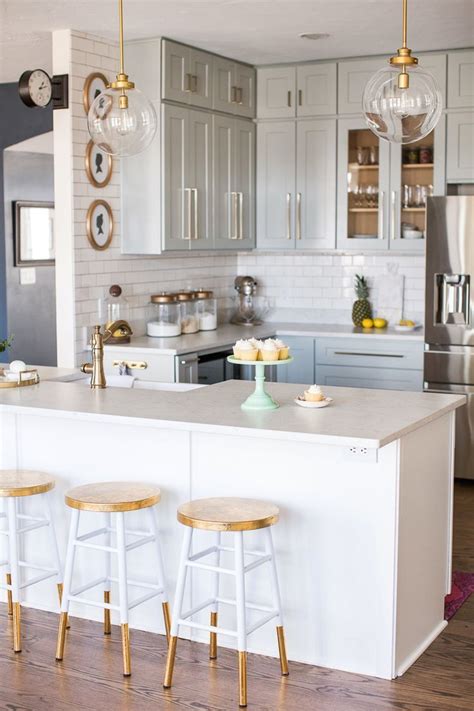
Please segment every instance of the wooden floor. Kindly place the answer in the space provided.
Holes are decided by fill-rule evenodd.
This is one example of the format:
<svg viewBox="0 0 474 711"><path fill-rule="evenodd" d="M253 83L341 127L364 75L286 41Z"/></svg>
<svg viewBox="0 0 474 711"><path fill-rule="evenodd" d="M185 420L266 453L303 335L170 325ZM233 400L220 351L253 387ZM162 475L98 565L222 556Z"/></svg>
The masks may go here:
<svg viewBox="0 0 474 711"><path fill-rule="evenodd" d="M237 707L236 654L222 649L217 662L208 662L206 646L183 641L179 642L174 688L166 692L162 687L166 649L162 638L146 633L132 631L132 653L133 675L129 680L121 677L121 646L118 628L114 628L112 637L104 637L98 624L75 619L63 664L54 663L54 654L58 616L24 609L23 652L15 656L11 649L11 623L7 619L5 605L0 605L0 711L19 711L161 711L228 711ZM290 677L280 678L277 660L253 655L249 658L249 709L259 711L367 711L391 709L410 711L457 711L474 709L474 594L429 649L403 677L391 682L299 664L290 664ZM456 484L454 555L454 568L474 572L474 482Z"/></svg>

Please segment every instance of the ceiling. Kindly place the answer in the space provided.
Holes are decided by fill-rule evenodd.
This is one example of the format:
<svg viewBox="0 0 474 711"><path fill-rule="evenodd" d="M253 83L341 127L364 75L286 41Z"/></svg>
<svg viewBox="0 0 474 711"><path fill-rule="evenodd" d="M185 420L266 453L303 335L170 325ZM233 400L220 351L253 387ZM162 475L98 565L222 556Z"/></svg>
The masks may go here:
<svg viewBox="0 0 474 711"><path fill-rule="evenodd" d="M125 0L125 31L127 40L162 35L255 64L262 64L387 53L400 46L401 22L401 0ZM0 0L0 82L16 81L23 69L38 67L51 68L51 32L56 29L71 28L113 38L117 31L117 0ZM409 46L418 51L467 47L473 45L474 27L474 0L409 0ZM330 37L316 42L298 38L301 32L329 33Z"/></svg>

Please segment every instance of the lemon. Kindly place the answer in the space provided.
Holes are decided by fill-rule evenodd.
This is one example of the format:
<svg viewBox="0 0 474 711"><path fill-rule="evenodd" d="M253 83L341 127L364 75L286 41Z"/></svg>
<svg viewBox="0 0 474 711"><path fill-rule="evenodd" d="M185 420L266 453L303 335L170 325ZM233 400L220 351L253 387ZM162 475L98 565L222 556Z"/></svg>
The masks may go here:
<svg viewBox="0 0 474 711"><path fill-rule="evenodd" d="M362 324L361 324L363 328L373 328L374 324L374 322L371 318L367 318L362 320Z"/></svg>
<svg viewBox="0 0 474 711"><path fill-rule="evenodd" d="M388 324L387 320L382 318L375 318L374 320L374 324L375 328L380 328L378 329L386 328Z"/></svg>

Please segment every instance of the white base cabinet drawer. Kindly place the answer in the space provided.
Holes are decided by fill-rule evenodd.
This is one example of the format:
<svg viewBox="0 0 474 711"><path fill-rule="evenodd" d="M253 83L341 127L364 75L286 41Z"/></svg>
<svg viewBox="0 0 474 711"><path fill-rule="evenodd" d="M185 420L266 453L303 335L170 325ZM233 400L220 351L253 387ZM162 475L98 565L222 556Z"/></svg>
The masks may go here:
<svg viewBox="0 0 474 711"><path fill-rule="evenodd" d="M152 354L145 351L130 353L130 349L125 348L121 350L116 348L110 350L106 347L104 351L104 367L106 375L119 375L119 368L118 363L123 362L127 364L129 374L141 380L172 383L175 382L175 360L174 355L166 355Z"/></svg>
<svg viewBox="0 0 474 711"><path fill-rule="evenodd" d="M381 341L375 342L369 335L359 338L330 338L316 339L316 364L321 365L329 365L379 368L423 370L423 342Z"/></svg>
<svg viewBox="0 0 474 711"><path fill-rule="evenodd" d="M401 370L385 368L378 368L339 366L322 365L316 364L316 380L319 385L389 390L421 391L423 387L423 370Z"/></svg>

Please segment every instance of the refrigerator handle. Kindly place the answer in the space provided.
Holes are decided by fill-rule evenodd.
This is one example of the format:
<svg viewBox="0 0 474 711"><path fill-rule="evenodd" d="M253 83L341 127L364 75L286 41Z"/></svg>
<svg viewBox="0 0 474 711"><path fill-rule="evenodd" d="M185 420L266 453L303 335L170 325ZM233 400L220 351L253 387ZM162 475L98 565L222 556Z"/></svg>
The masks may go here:
<svg viewBox="0 0 474 711"><path fill-rule="evenodd" d="M464 325L469 326L471 322L470 291L470 275L460 274L435 274L435 281L436 300L435 319L435 324L441 324Z"/></svg>

